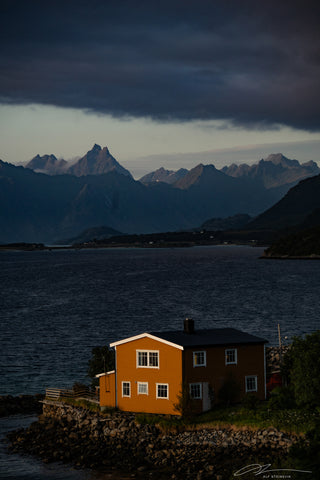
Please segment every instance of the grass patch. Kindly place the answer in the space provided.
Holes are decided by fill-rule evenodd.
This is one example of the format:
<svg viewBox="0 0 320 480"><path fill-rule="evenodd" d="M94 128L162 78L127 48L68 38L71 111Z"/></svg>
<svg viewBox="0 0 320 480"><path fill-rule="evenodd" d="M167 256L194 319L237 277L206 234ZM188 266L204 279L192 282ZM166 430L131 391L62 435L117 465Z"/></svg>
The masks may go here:
<svg viewBox="0 0 320 480"><path fill-rule="evenodd" d="M255 409L252 410L239 405L227 407L216 407L210 411L199 415L187 420L180 417L157 415L143 413L136 416L136 421L143 425L154 425L166 432L180 432L186 430L196 430L204 428L212 428L261 429L265 429L271 427L284 432L296 434L304 434L315 427L320 420L320 410L311 411L300 409L288 409L278 410L268 408L267 402L262 402L257 405Z"/></svg>
<svg viewBox="0 0 320 480"><path fill-rule="evenodd" d="M217 406L210 411L187 419L175 416L143 413L137 414L135 418L136 422L142 425L146 425L155 426L165 433L177 433L188 430L198 430L204 428L216 428L257 429L265 429L271 427L284 432L296 434L303 434L315 428L320 422L320 408L313 410L293 408L291 409L282 409L270 408L269 402L261 402L251 409L242 405L223 407ZM80 399L60 398L64 403L104 415L109 415L117 410L112 408L101 413L99 405L84 399Z"/></svg>
<svg viewBox="0 0 320 480"><path fill-rule="evenodd" d="M302 409L291 409L275 410L268 408L268 403L261 403L253 410L247 409L242 406L236 406L220 408L215 408L211 411L200 415L194 419L194 423L199 427L204 427L209 425L212 427L226 427L230 426L243 427L249 427L257 429L264 429L269 427L273 427L279 430L289 433L303 434L314 427L320 418L319 411L310 411Z"/></svg>
<svg viewBox="0 0 320 480"><path fill-rule="evenodd" d="M88 400L82 399L75 399L63 397L59 399L63 402L63 403L78 407L94 412L100 412L100 408L99 404L97 404Z"/></svg>
<svg viewBox="0 0 320 480"><path fill-rule="evenodd" d="M168 415L158 415L152 414L142 413L136 415L136 422L142 425L148 425L157 427L165 433L171 432L176 433L180 432L186 429L187 423L182 417L176 417Z"/></svg>

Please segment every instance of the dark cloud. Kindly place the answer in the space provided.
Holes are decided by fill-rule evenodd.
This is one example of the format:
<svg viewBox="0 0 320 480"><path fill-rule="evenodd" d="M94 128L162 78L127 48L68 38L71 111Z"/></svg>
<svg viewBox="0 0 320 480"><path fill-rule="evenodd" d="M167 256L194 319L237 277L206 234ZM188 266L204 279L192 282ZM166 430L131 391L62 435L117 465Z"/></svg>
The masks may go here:
<svg viewBox="0 0 320 480"><path fill-rule="evenodd" d="M319 106L320 51L319 32L320 8L317 1L263 2L240 0L179 0L145 1L119 0L57 1L9 0L1 2L0 11L1 64L0 83L0 96L3 102L18 104L37 103L85 109L99 113L107 113L117 116L147 116L161 120L223 119L237 125L260 128L265 128L279 124L315 131L320 129Z"/></svg>

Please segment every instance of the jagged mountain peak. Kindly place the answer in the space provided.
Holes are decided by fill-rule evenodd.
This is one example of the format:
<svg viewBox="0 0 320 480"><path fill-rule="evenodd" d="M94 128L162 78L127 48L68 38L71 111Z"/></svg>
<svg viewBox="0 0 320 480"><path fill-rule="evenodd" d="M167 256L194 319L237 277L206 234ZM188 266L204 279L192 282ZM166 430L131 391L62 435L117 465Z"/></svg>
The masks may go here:
<svg viewBox="0 0 320 480"><path fill-rule="evenodd" d="M188 169L181 168L177 171L173 170L168 170L161 166L160 168L156 170L141 177L139 181L144 184L148 184L157 182L161 182L170 184L174 184L177 181L182 178L188 173Z"/></svg>
<svg viewBox="0 0 320 480"><path fill-rule="evenodd" d="M263 161L267 162L271 162L275 165L280 165L284 167L290 168L300 166L300 164L297 160L293 160L289 159L286 157L281 153L276 153L278 154L271 154Z"/></svg>
<svg viewBox="0 0 320 480"><path fill-rule="evenodd" d="M206 173L216 173L220 174L222 172L219 172L213 164L209 164L205 165L201 163L197 165L192 169L191 169L189 173L197 173L201 174Z"/></svg>
<svg viewBox="0 0 320 480"><path fill-rule="evenodd" d="M184 177L177 181L174 185L177 188L183 189L187 189L194 185L198 185L201 183L211 181L222 177L226 177L225 173L222 172L216 169L214 165L210 164L211 165L205 165L200 163L188 172Z"/></svg>
<svg viewBox="0 0 320 480"><path fill-rule="evenodd" d="M26 167L37 172L45 173L51 175L59 174L64 172L67 162L63 159L58 160L54 154L46 154L41 156L38 154L30 160L26 165Z"/></svg>
<svg viewBox="0 0 320 480"><path fill-rule="evenodd" d="M281 153L277 153L275 154L271 154L267 157L252 165L243 164L237 165L233 164L228 167L224 167L221 171L233 177L247 177L260 182L267 188L275 188L285 186L285 185L292 186L299 181L308 177L319 174L320 170L316 163L311 161L301 165L297 160L290 160Z"/></svg>
<svg viewBox="0 0 320 480"><path fill-rule="evenodd" d="M97 144L94 144L93 148L90 150L81 158L74 164L68 168L67 173L77 176L98 175L108 173L112 171L116 171L116 172L126 176L132 177L130 172L120 165L117 161L111 154L107 146L101 148L101 146Z"/></svg>
<svg viewBox="0 0 320 480"><path fill-rule="evenodd" d="M101 150L101 146L95 143L91 151L99 151ZM105 149L106 149L108 150L106 146Z"/></svg>

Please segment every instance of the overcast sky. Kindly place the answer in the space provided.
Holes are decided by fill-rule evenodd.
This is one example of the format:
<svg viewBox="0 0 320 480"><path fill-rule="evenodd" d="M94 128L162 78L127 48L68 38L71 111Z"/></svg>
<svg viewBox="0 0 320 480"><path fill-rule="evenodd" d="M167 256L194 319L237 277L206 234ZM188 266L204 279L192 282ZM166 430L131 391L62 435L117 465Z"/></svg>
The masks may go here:
<svg viewBox="0 0 320 480"><path fill-rule="evenodd" d="M96 143L107 145L114 156L137 176L162 165L170 168L193 167L204 155L216 163L227 164L238 160L235 152L239 151L239 161L253 161L279 151L292 158L319 161L320 129L320 46L319 37L320 3L315 1L177 0L138 0L38 1L2 0L0 4L1 67L0 76L0 159L14 163L26 161L36 154L53 153L66 159L82 155Z"/></svg>

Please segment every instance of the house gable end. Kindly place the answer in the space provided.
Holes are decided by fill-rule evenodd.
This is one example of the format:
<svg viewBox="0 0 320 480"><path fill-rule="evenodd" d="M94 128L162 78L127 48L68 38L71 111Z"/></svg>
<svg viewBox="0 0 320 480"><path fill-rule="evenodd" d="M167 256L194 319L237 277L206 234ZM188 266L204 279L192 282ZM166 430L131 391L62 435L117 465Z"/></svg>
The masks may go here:
<svg viewBox="0 0 320 480"><path fill-rule="evenodd" d="M120 345L138 340L144 338L149 338L153 340L157 341L181 350L184 350L184 347L180 345L161 338L151 334L147 333L143 333L138 335L121 340L116 342L110 343L110 347L116 347Z"/></svg>

